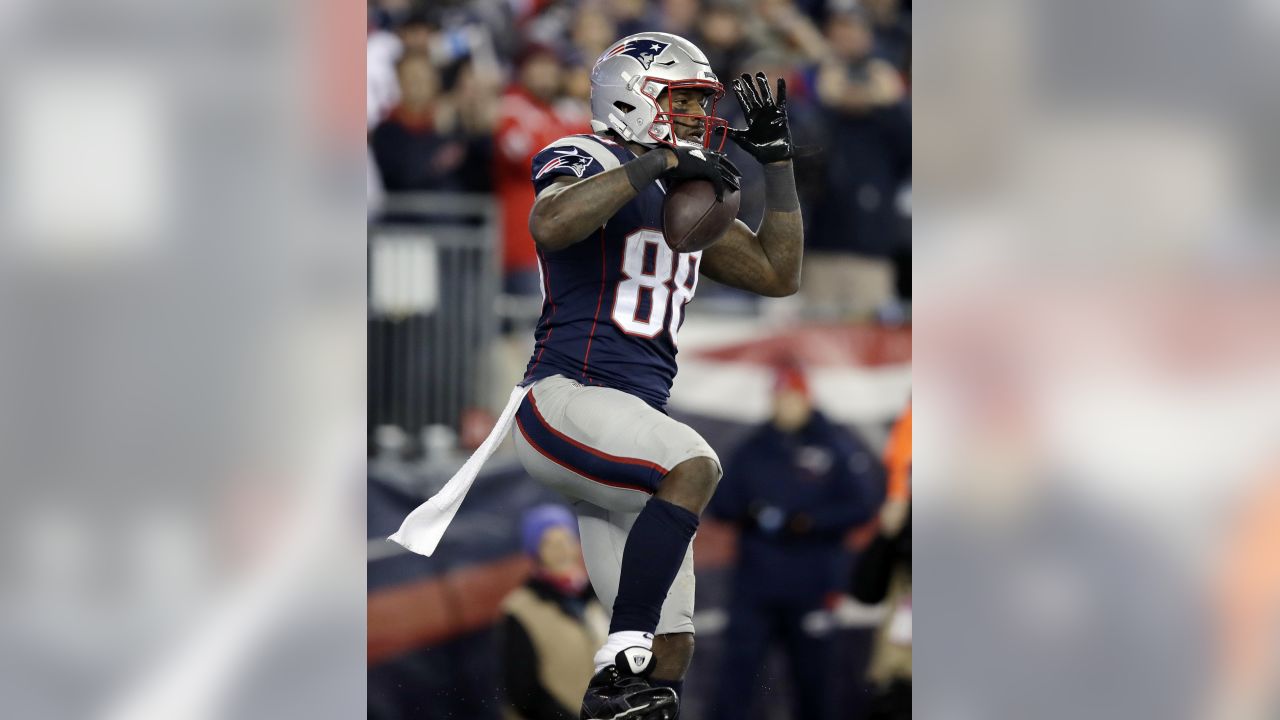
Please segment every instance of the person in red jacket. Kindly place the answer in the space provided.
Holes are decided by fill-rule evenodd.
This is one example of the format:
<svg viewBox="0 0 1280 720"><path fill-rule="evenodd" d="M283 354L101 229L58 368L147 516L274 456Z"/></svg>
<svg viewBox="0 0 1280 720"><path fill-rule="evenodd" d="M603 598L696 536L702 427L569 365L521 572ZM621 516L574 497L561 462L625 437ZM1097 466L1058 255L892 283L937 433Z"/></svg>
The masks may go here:
<svg viewBox="0 0 1280 720"><path fill-rule="evenodd" d="M565 71L562 60L552 48L534 44L523 51L518 60L515 80L502 97L495 139L495 189L501 208L504 286L508 293L538 295L539 287L535 246L529 238L528 221L535 197L529 178L533 157L547 145L569 134L589 132L590 112L579 102L563 97Z"/></svg>

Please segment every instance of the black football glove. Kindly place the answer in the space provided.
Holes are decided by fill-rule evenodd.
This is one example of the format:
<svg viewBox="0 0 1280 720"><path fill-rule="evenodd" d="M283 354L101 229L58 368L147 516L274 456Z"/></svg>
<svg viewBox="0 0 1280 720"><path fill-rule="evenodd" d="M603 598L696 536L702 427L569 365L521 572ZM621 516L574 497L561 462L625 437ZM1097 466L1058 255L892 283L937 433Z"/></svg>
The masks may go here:
<svg viewBox="0 0 1280 720"><path fill-rule="evenodd" d="M794 149L786 113L787 105L785 80L779 78L777 100L773 97L767 77L762 73L757 73L754 83L749 75L745 74L731 83L749 126L745 129L728 128L726 132L735 143L763 164L787 160L793 157Z"/></svg>
<svg viewBox="0 0 1280 720"><path fill-rule="evenodd" d="M677 166L667 171L663 177L675 182L698 179L711 181L715 189L717 200L722 201L727 190L739 191L741 172L724 154L704 148L692 148L681 146L670 148L676 154L678 161Z"/></svg>

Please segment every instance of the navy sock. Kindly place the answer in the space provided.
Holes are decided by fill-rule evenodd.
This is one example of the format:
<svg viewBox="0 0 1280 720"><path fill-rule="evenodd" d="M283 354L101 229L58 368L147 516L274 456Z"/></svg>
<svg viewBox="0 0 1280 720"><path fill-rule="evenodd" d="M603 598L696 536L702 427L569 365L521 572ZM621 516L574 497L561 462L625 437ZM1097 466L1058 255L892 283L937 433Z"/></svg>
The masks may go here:
<svg viewBox="0 0 1280 720"><path fill-rule="evenodd" d="M649 678L649 684L656 688L670 688L677 692L676 697L685 697L685 684L684 680L660 680L656 678Z"/></svg>
<svg viewBox="0 0 1280 720"><path fill-rule="evenodd" d="M684 559L689 544L699 525L699 516L685 509L655 497L645 505L630 531L624 548L618 592L614 605L610 633L625 631L655 632L663 603Z"/></svg>

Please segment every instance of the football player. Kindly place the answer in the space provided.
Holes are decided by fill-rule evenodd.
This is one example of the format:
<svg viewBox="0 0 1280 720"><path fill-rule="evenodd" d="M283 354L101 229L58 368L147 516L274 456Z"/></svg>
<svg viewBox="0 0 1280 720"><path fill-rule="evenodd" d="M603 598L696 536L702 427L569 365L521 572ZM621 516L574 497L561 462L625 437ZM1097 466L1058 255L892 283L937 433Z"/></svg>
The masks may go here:
<svg viewBox="0 0 1280 720"><path fill-rule="evenodd" d="M664 413L676 369L677 337L700 276L773 298L796 293L800 280L803 224L791 166L793 148L787 119L785 84L779 79L776 99L764 74L734 80L733 87L747 117L747 128L734 129L714 113L724 91L703 52L682 37L652 32L629 36L612 45L595 64L591 78L592 134L566 136L535 155L531 170L537 198L528 223L538 254L544 303L523 385L530 389L518 408L512 433L522 464L534 476L567 496L577 514L589 577L604 606L612 608L610 634L598 653L581 711L581 718L671 720L677 716L681 686L693 653L694 576L690 543L722 472L716 452L693 430ZM695 253L673 253L662 235L662 201L673 183L694 179L710 180L719 195L739 187L739 172L719 151L728 137L765 165L766 213L756 232L737 220L713 246Z"/></svg>

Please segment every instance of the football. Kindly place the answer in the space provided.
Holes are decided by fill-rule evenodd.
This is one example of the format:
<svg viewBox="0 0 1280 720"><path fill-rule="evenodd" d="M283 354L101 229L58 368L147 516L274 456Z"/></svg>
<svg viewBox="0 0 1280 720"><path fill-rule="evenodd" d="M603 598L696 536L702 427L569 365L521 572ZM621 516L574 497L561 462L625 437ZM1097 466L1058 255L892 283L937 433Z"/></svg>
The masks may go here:
<svg viewBox="0 0 1280 720"><path fill-rule="evenodd" d="M705 180L689 180L672 187L666 194L663 207L664 237L668 246L675 252L686 253L702 250L714 244L726 231L737 215L741 201L740 192L732 190L727 190L723 201L717 201L712 183Z"/></svg>

